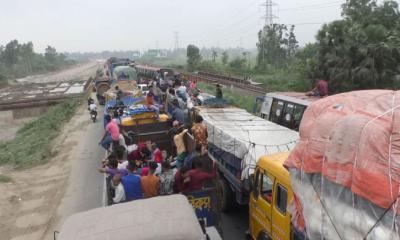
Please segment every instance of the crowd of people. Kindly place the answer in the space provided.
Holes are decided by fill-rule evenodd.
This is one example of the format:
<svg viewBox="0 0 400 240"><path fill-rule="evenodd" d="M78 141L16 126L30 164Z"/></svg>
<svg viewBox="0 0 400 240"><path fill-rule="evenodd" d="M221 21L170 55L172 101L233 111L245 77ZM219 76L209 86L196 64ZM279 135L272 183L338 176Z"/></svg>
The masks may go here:
<svg viewBox="0 0 400 240"><path fill-rule="evenodd" d="M190 127L182 102L190 102L194 105L201 104L198 100L198 90L195 81L191 82L187 87L178 80L174 81L173 86L163 86L156 80L149 83L149 92L145 98L145 106L156 112L158 119L160 111L168 112L170 119L171 127L168 134L171 142L169 149L162 149L156 141L147 141L127 146L118 119L120 114L112 112L105 116L105 133L99 144L108 152L107 156L102 162L99 172L107 174L108 204L113 204L164 195L179 193L187 193L201 189L205 181L215 178L216 174L215 164L209 160L207 152L208 142L207 128L201 116L196 116L193 123ZM189 133L194 137L194 149L188 147L184 137ZM212 165L211 171L204 171L206 165Z"/></svg>

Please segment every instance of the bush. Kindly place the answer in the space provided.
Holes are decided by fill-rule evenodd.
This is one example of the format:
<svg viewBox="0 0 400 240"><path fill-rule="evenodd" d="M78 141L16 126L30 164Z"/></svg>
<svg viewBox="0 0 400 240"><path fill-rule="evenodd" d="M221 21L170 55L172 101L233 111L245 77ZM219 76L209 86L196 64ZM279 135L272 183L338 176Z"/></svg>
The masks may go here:
<svg viewBox="0 0 400 240"><path fill-rule="evenodd" d="M53 107L46 113L39 118L27 124L17 132L16 137L11 141L0 143L0 164L9 164L19 168L29 167L45 163L48 158L51 154L52 141L57 137L62 126L71 119L78 104L78 100L72 100Z"/></svg>

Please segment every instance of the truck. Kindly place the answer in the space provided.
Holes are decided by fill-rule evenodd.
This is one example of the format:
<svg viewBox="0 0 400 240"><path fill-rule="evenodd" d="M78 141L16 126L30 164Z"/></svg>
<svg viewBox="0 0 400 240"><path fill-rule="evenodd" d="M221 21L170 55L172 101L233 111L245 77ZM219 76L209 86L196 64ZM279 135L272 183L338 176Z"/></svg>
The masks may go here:
<svg viewBox="0 0 400 240"><path fill-rule="evenodd" d="M271 92L263 96L256 97L256 101L253 107L253 113L262 118L294 130L298 131L300 126L301 120L306 109L310 104L321 98L317 97L313 97L307 96L302 92Z"/></svg>
<svg viewBox="0 0 400 240"><path fill-rule="evenodd" d="M218 183L221 190L221 207L223 211L229 211L236 203L242 205L248 204L250 193L250 180L249 176L254 173L257 161L262 155L282 152L292 150L299 138L298 132L292 130L253 115L242 109L228 106L221 108L215 108L204 106L195 107L194 116L201 115L208 129L208 151L209 157L215 161L218 167L219 179Z"/></svg>
<svg viewBox="0 0 400 240"><path fill-rule="evenodd" d="M220 240L222 239L214 227L206 227L196 216L192 206L185 196L176 194L176 195L157 197L118 204L104 208L99 208L75 214L69 217L58 232L54 232L54 240L73 240L96 239L111 239L118 240L139 239L192 240ZM199 198L198 201L203 201Z"/></svg>
<svg viewBox="0 0 400 240"><path fill-rule="evenodd" d="M316 104L311 105L306 111L300 128L301 138L290 153L263 156L257 163L255 172L251 177L252 189L249 208L250 234L253 239L289 240L294 239L341 239L346 240L359 239L374 240L387 239L400 240L399 180L400 172L398 165L400 159L397 153L400 149L397 143L398 135L398 104L393 101L400 96L400 91L382 90L369 90L338 94L322 99Z"/></svg>

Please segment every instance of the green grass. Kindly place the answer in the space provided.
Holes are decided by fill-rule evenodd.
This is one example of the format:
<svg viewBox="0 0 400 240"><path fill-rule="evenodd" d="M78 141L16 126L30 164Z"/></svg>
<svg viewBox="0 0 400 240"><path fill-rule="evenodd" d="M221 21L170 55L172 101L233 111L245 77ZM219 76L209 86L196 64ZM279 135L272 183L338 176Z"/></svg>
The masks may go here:
<svg viewBox="0 0 400 240"><path fill-rule="evenodd" d="M14 181L12 179L12 178L6 175L0 174L0 183L6 183Z"/></svg>
<svg viewBox="0 0 400 240"><path fill-rule="evenodd" d="M58 135L63 125L69 121L75 112L75 110L79 103L79 100L70 100L70 101L60 104L49 109L49 111L37 119L27 124L17 132L16 137L11 141L0 143L0 165L8 164L18 168L26 168L45 163L51 155L52 142Z"/></svg>
<svg viewBox="0 0 400 240"><path fill-rule="evenodd" d="M253 107L255 101L255 97L251 96L247 96L231 90L227 88L223 88L223 97L227 100L233 105L237 107L242 108L246 110L251 113L252 113ZM213 85L200 82L196 83L200 89L205 92L210 94L215 95L215 86Z"/></svg>

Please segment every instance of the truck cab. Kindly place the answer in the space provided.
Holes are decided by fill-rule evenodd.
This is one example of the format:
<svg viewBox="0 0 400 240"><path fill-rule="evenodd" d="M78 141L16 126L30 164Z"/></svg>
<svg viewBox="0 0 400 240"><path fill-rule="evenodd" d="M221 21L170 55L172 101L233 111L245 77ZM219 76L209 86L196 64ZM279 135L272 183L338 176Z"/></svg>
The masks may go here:
<svg viewBox="0 0 400 240"><path fill-rule="evenodd" d="M289 171L283 166L283 162L288 158L289 152L279 153L261 157L257 163L255 172L252 176L251 181L252 189L250 194L249 209L249 216L250 232L252 239L287 240L295 239L294 238L291 226L291 216L287 209L293 198L293 194L290 183Z"/></svg>

